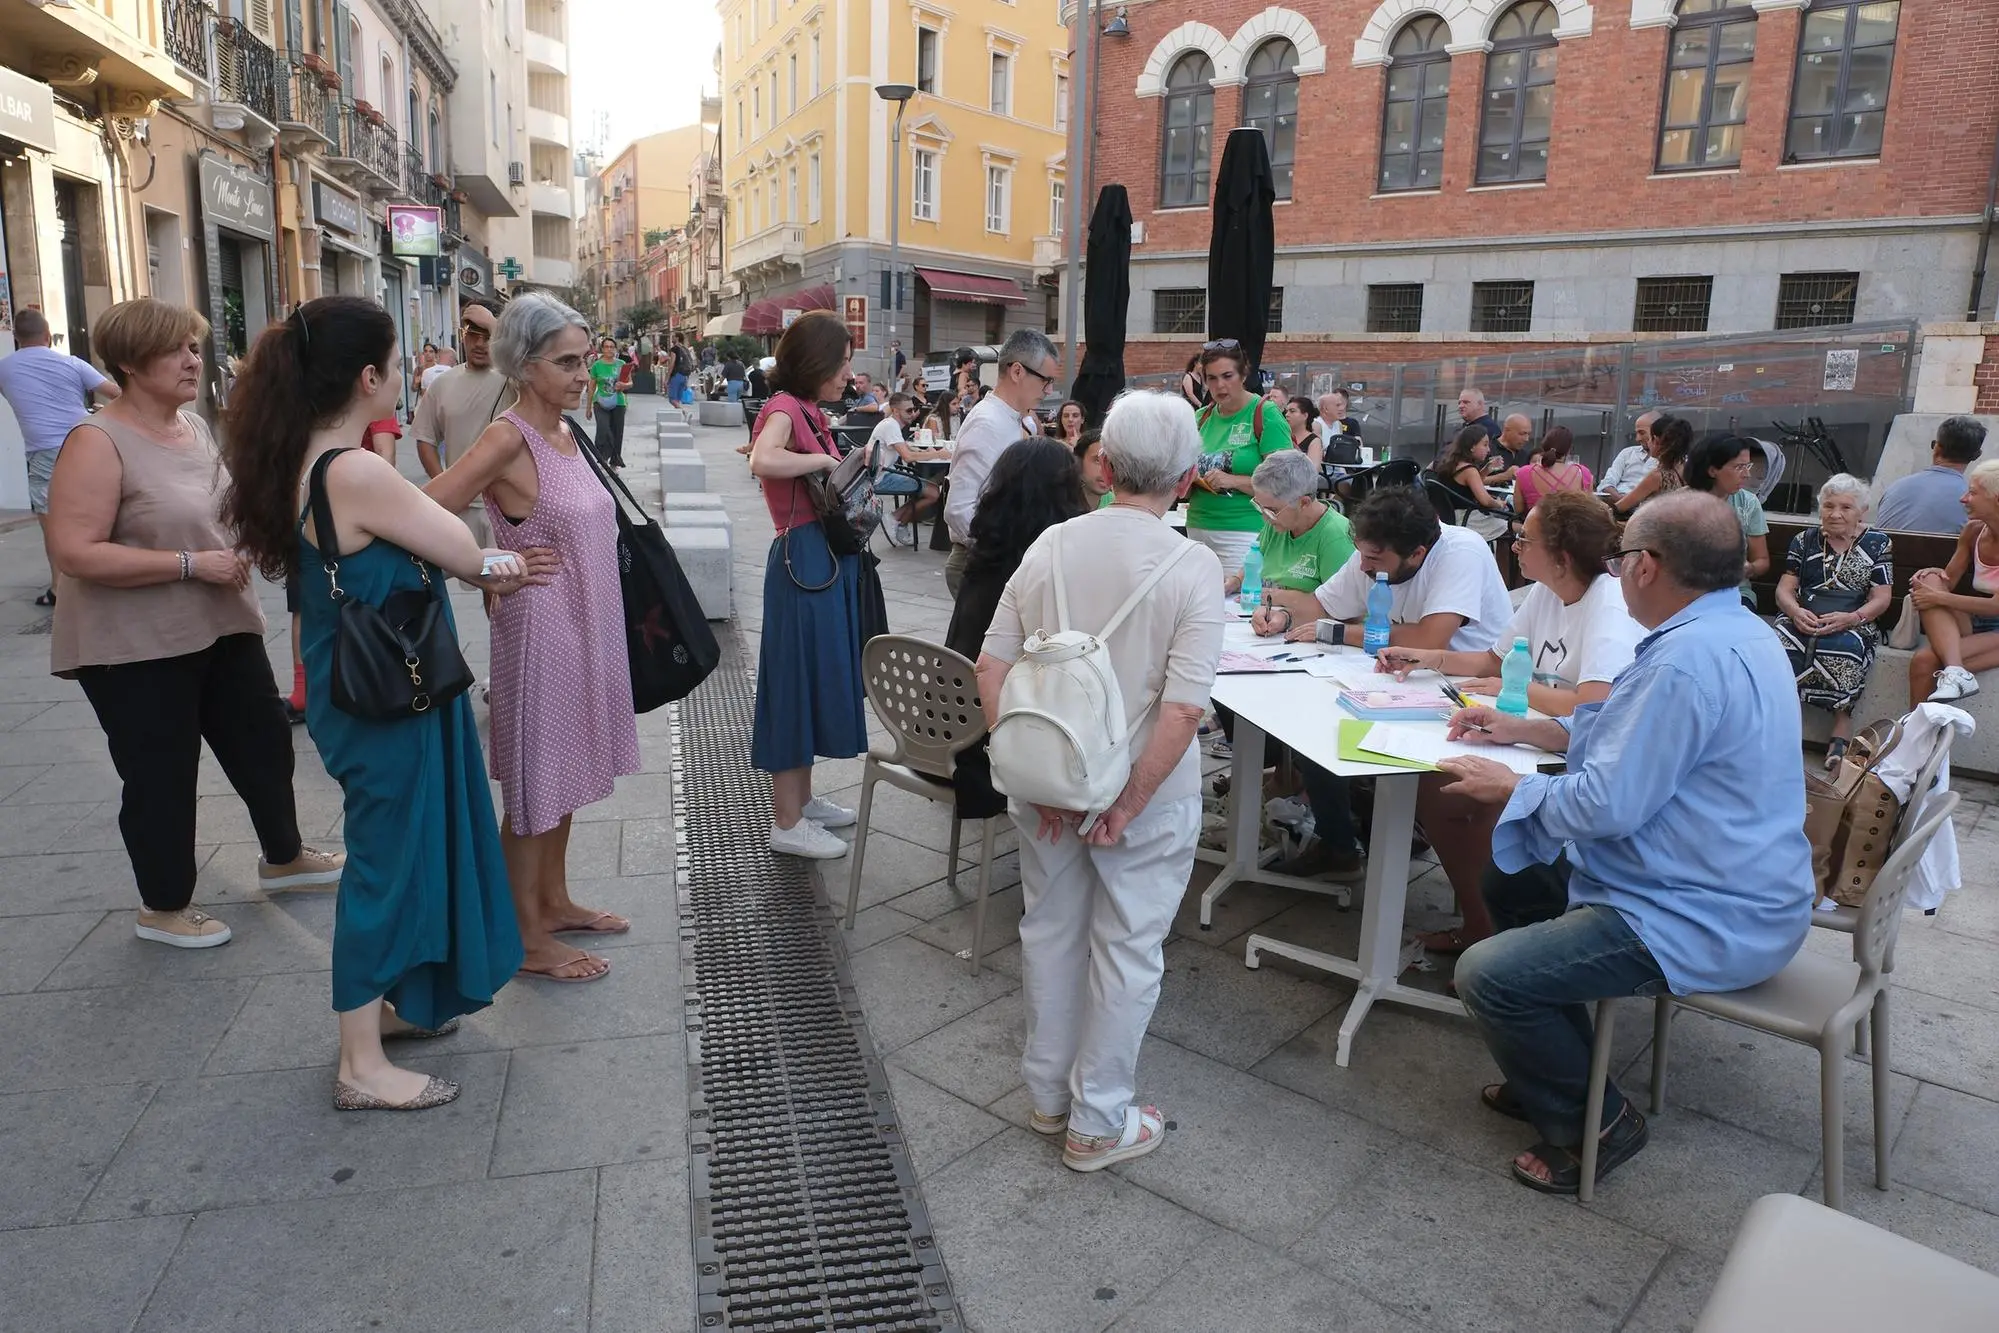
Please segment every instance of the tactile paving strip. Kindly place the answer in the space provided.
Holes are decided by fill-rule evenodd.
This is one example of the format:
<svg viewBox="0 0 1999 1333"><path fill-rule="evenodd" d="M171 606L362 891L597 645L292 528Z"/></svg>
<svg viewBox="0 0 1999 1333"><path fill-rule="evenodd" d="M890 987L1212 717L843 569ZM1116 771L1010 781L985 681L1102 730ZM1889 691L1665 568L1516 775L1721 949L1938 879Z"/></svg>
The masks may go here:
<svg viewBox="0 0 1999 1333"><path fill-rule="evenodd" d="M673 787L688 1043L690 1176L696 1288L702 1330L958 1330L962 1323L914 1176L879 1059L867 1036L836 922L808 862L771 855L767 847L770 780L749 766L754 695L733 634L714 675L675 709Z"/></svg>

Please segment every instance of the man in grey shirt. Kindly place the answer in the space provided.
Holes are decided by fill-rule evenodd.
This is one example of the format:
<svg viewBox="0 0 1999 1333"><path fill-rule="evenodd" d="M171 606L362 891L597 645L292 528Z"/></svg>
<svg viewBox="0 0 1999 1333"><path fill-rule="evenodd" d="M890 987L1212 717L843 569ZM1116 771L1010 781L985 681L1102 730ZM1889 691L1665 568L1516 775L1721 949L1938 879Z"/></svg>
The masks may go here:
<svg viewBox="0 0 1999 1333"><path fill-rule="evenodd" d="M1931 466L1891 484L1878 501L1872 525L1887 531L1956 535L1967 519L1961 501L1966 488L1965 470L1979 458L1987 431L1984 425L1971 417L1953 416L1940 423L1932 445Z"/></svg>
<svg viewBox="0 0 1999 1333"><path fill-rule="evenodd" d="M1058 374L1057 350L1045 334L1033 329L1019 329L1011 335L1001 349L994 390L966 414L955 435L944 516L953 547L944 567L948 590L955 599L970 555L969 528L993 467L1006 448L1039 432L1031 414Z"/></svg>

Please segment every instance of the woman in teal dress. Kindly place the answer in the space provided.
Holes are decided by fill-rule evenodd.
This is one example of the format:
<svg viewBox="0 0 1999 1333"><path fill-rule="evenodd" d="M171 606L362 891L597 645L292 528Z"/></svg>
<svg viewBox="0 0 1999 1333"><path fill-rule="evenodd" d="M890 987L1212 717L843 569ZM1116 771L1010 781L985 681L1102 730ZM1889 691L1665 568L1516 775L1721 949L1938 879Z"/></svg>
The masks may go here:
<svg viewBox="0 0 1999 1333"><path fill-rule="evenodd" d="M351 446L360 424L385 415L401 390L393 323L381 307L358 297L312 300L261 335L232 393L224 435L232 479L223 514L267 577L298 573L310 733L330 774L343 786L348 861L338 895L332 956L332 1001L339 1023L340 1057L333 1098L337 1109L418 1110L451 1101L459 1087L389 1063L382 1039L436 1035L490 1002L523 959L471 704L464 694L420 716L389 723L343 713L332 703L331 668L338 619L332 581L305 503L311 475L322 473L338 546L337 579L345 596L377 606L393 591L430 585L442 597L447 574L505 596L538 579L554 553L482 552L461 520L434 504L383 458ZM487 555L500 558L492 574L483 573Z"/></svg>

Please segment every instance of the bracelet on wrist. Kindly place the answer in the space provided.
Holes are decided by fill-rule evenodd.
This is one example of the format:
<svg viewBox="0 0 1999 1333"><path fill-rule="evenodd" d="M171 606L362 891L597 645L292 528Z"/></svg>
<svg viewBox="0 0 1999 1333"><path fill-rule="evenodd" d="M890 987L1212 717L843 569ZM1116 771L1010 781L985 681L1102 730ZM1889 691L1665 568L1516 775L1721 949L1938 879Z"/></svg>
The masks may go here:
<svg viewBox="0 0 1999 1333"><path fill-rule="evenodd" d="M193 570L193 559L191 553L185 550L176 552L179 563L179 581L188 581L192 578Z"/></svg>

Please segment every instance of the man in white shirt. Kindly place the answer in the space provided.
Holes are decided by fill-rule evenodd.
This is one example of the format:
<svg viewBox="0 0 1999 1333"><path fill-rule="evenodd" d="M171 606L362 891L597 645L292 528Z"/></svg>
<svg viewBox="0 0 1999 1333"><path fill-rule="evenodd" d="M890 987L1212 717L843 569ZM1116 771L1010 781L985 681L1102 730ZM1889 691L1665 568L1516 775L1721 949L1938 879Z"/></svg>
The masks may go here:
<svg viewBox="0 0 1999 1333"><path fill-rule="evenodd" d="M430 389L432 385L457 363L456 354L450 347L436 349L434 363L423 370L419 378L419 389L421 393Z"/></svg>
<svg viewBox="0 0 1999 1333"><path fill-rule="evenodd" d="M1625 496L1658 466L1653 453L1651 427L1660 414L1656 411L1648 411L1636 419L1633 428L1635 443L1620 451L1599 481L1598 493L1618 498Z"/></svg>
<svg viewBox="0 0 1999 1333"><path fill-rule="evenodd" d="M1328 618L1341 622L1345 641L1358 644L1365 626L1367 597L1378 573L1385 573L1393 595L1390 641L1399 646L1470 651L1494 648L1513 617L1512 604L1489 547L1470 529L1441 523L1426 498L1413 488L1389 487L1371 493L1350 517L1355 555L1315 593Z"/></svg>
<svg viewBox="0 0 1999 1333"><path fill-rule="evenodd" d="M953 544L944 570L949 591L956 597L970 553L969 528L993 467L1007 447L1040 432L1031 412L1057 377L1058 360L1055 347L1045 334L1031 328L1014 331L1002 348L997 362L997 380L992 392L965 415L955 435L944 518Z"/></svg>
<svg viewBox="0 0 1999 1333"><path fill-rule="evenodd" d="M43 312L30 306L15 314L16 351L0 359L0 394L17 417L24 441L31 510L43 527L45 546L48 487L60 449L69 431L86 417L92 397L108 403L120 396L120 389L88 362L53 349L50 326ZM38 607L55 605L53 559L49 589L35 600Z"/></svg>

